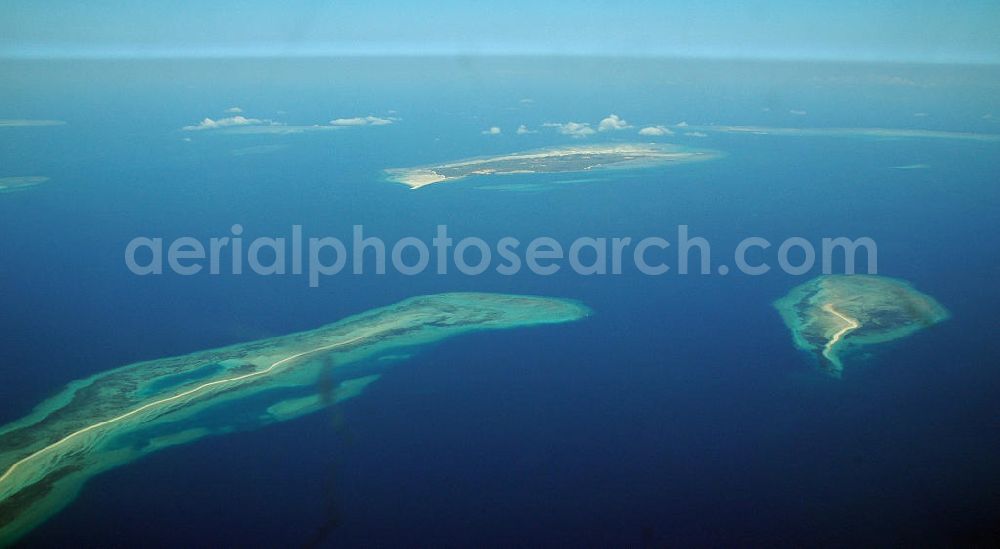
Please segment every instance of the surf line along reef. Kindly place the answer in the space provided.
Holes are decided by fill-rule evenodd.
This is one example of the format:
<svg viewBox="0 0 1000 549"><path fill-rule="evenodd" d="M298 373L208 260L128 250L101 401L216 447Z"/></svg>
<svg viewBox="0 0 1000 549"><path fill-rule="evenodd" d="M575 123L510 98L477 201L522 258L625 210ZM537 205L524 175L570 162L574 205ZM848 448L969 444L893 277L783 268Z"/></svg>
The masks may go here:
<svg viewBox="0 0 1000 549"><path fill-rule="evenodd" d="M354 396L379 377L379 371L392 360L379 360L402 348L411 349L468 332L571 322L588 316L591 310L576 301L555 298L481 293L452 293L414 297L390 306L364 312L313 330L179 356L135 363L70 383L64 390L37 406L31 414L0 429L0 545L9 545L69 503L89 478L163 448L188 443L207 436L254 428L299 417ZM326 395L317 391L317 379L332 374L336 389Z"/></svg>
<svg viewBox="0 0 1000 549"><path fill-rule="evenodd" d="M871 275L824 275L793 288L787 295L774 303L790 331L797 347L817 355L824 370L836 377L840 377L844 367L842 355L868 345L896 340L943 321L950 316L949 312L932 297L920 292L904 281L887 277Z"/></svg>

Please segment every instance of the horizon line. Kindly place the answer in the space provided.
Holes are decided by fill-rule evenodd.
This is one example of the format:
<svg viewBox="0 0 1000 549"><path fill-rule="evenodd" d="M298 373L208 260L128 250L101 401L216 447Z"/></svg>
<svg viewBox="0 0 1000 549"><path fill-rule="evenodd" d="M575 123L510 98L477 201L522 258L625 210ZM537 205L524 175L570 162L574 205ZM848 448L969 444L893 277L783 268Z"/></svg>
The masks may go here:
<svg viewBox="0 0 1000 549"><path fill-rule="evenodd" d="M802 62L880 64L945 65L1000 66L1000 57L988 55L943 55L932 57L912 55L868 55L843 52L818 52L791 54L775 51L746 52L742 51L681 50L637 51L615 50L563 50L539 48L508 48L502 47L466 48L447 46L412 48L400 47L364 48L326 45L301 47L272 46L250 47L214 47L190 48L115 46L87 47L57 46L0 47L0 61L36 60L181 60L371 58L572 58L655 59L766 62Z"/></svg>

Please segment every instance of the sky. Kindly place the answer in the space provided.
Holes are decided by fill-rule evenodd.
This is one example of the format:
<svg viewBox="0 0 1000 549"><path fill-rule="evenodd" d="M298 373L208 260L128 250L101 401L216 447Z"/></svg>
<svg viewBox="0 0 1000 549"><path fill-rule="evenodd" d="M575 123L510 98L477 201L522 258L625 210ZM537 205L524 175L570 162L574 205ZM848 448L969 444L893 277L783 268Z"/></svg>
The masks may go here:
<svg viewBox="0 0 1000 549"><path fill-rule="evenodd" d="M4 0L0 22L0 57L188 57L405 54L414 55L540 54L939 62L1000 63L1000 3L996 0L814 0L703 0L680 2L665 0L585 0L558 3L541 0L345 0L341 1L183 0L148 2L117 0Z"/></svg>

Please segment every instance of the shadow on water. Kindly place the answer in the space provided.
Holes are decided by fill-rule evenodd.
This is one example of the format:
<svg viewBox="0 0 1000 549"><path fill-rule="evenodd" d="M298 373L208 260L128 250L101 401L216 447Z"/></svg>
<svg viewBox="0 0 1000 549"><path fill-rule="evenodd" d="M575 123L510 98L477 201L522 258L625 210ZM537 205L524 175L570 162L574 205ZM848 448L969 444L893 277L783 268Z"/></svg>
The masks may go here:
<svg viewBox="0 0 1000 549"><path fill-rule="evenodd" d="M310 548L327 546L328 537L342 524L342 516L338 498L336 480L337 458L335 453L329 465L326 478L322 479L325 497L323 519L302 545L303 548ZM324 406L331 410L331 425L334 433L341 442L347 442L349 439L343 414L340 408L336 406L338 386L334 376L335 363L332 357L328 356L323 358L323 364L317 380L317 390Z"/></svg>

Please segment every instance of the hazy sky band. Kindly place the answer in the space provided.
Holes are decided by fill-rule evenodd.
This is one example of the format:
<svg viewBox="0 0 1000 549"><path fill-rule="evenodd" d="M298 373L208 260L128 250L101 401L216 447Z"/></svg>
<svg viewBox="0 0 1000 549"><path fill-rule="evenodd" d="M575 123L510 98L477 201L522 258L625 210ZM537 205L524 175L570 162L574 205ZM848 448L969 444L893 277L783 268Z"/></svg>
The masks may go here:
<svg viewBox="0 0 1000 549"><path fill-rule="evenodd" d="M9 0L0 19L0 55L7 57L205 57L256 56L522 54L659 56L788 59L820 59L1000 63L1000 4L990 1L945 2L940 0L815 2L749 0L741 2L710 0L680 3L638 0L562 3L516 0L414 2L377 0L328 2L295 0L280 3L249 0L205 3L183 0L156 3L101 0L87 2L67 1Z"/></svg>

